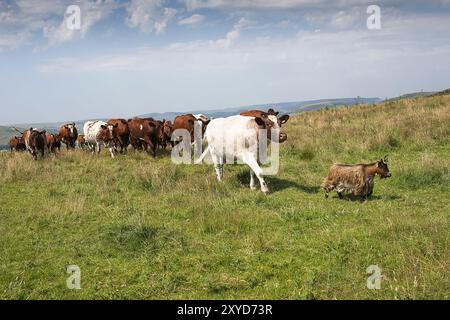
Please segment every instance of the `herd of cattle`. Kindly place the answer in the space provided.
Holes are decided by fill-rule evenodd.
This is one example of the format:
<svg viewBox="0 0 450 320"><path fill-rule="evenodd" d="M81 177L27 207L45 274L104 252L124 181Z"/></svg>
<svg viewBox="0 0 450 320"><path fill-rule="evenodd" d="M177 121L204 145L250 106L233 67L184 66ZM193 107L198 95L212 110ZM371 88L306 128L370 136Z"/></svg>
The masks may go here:
<svg viewBox="0 0 450 320"><path fill-rule="evenodd" d="M123 153L127 151L130 145L136 150L144 150L150 152L155 158L158 146L165 149L169 143L173 145L171 138L172 132L176 129L183 129L187 130L193 134L195 122L201 122L204 129L210 121L206 116L200 114L198 115L187 114L176 117L174 123L165 120L161 121L152 118L112 119L106 122L98 120L85 122L83 129L83 134L79 134L78 130L75 123L70 123L62 125L59 129L58 134L48 132L34 128L21 132L15 128L21 135L12 137L10 141L10 147L11 151L28 151L36 160L39 154L43 158L47 149L47 153L55 153L61 149L63 143L68 150L77 148L86 149L99 154L102 145L108 148L112 158L114 158L116 153Z"/></svg>
<svg viewBox="0 0 450 320"><path fill-rule="evenodd" d="M287 135L281 131L281 126L289 120L288 114L281 116L271 108L267 111L253 110L242 112L238 115L225 118L209 119L204 115L200 114L195 115L189 114L177 116L173 122L164 120L156 120L152 118L112 119L106 122L102 121L89 121L84 124L83 134L79 134L74 122L60 126L58 135L34 128L21 132L17 128L13 128L22 135L13 137L10 142L11 151L28 151L36 160L38 156L44 157L46 150L50 153L55 153L61 149L62 142L66 145L67 150L78 148L88 150L94 153L100 153L102 144L108 149L112 158L118 153L126 153L130 145L136 150L145 150L155 157L159 146L164 149L170 144L173 148L175 143L172 139L172 134L175 130L182 129L189 133L192 143L194 140L195 128L200 125L202 137L209 143L201 158L210 153L217 178L221 182L223 175L223 162L224 158L238 159L250 167L250 189L256 190L255 176L259 181L262 193L268 194L269 190L263 176L263 171L258 162L258 138L263 128L266 132L267 138L278 143L282 143L287 140ZM348 165L336 164L332 166L322 185L327 197L329 192L335 189L341 199L344 193L350 193L365 199L372 194L375 174L385 179L391 176L385 158L369 164ZM240 139L246 141L244 148L224 147L224 140L233 142ZM274 140L274 133L278 133Z"/></svg>

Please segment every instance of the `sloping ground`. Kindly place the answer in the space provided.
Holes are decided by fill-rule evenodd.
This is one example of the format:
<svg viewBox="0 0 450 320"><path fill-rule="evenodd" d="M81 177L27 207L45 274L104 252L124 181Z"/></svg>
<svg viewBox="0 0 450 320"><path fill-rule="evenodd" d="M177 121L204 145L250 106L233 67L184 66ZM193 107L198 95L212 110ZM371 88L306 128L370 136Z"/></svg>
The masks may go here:
<svg viewBox="0 0 450 320"><path fill-rule="evenodd" d="M439 96L450 95L450 88L445 90L444 90L434 94L434 96Z"/></svg>
<svg viewBox="0 0 450 320"><path fill-rule="evenodd" d="M16 131L9 127L1 126L0 127L0 150L3 149L7 148L10 140L12 136L19 135Z"/></svg>
<svg viewBox="0 0 450 320"><path fill-rule="evenodd" d="M281 168L278 175L267 179L273 194L266 196L248 189L249 171L245 166L225 166L225 181L217 183L211 165L173 165L167 152L155 159L143 154L131 154L111 160L105 151L98 158L78 151L34 162L25 154L0 154L0 294L0 298L74 298L141 298L152 299L175 298L345 299L349 298L398 299L450 298L448 271L450 267L450 210L448 200L450 196L450 96L442 96L384 103L374 106L347 107L303 113L295 116L285 125L289 139L281 148ZM364 204L350 199L339 200L335 195L326 200L319 187L330 165L335 161L353 163L378 159L389 153L392 178L385 180L376 179L374 196ZM66 267L73 264L81 268L81 290L68 290ZM381 290L368 290L366 269L376 264L382 273Z"/></svg>

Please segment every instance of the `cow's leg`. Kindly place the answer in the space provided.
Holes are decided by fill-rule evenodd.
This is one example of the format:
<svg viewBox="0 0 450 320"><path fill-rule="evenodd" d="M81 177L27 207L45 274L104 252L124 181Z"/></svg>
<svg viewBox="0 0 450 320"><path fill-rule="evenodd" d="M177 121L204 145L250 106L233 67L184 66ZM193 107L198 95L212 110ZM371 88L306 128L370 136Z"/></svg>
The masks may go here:
<svg viewBox="0 0 450 320"><path fill-rule="evenodd" d="M124 153L124 147L125 143L123 138L119 136L118 139L118 143L120 147L120 153Z"/></svg>
<svg viewBox="0 0 450 320"><path fill-rule="evenodd" d="M250 186L251 190L255 190L257 189L255 181L255 174L253 170L251 168L250 171Z"/></svg>
<svg viewBox="0 0 450 320"><path fill-rule="evenodd" d="M96 148L96 153L99 154L100 154L101 150L101 147L100 142L97 141L96 143L96 147L95 150Z"/></svg>
<svg viewBox="0 0 450 320"><path fill-rule="evenodd" d="M109 145L109 151L111 155L111 158L114 159L115 157L114 153L115 151L116 150L113 142L112 141Z"/></svg>
<svg viewBox="0 0 450 320"><path fill-rule="evenodd" d="M37 161L37 153L35 149L33 149L35 148L31 149L31 151L30 151L35 161L36 159Z"/></svg>
<svg viewBox="0 0 450 320"><path fill-rule="evenodd" d="M157 141L151 141L151 148L153 155L154 158L156 158L156 154L158 146L158 145Z"/></svg>
<svg viewBox="0 0 450 320"><path fill-rule="evenodd" d="M243 158L242 156L242 161L247 164L254 173L258 179L260 183L262 192L267 195L269 191L267 184L264 179L262 175L262 170L258 164L254 156L250 154L244 154Z"/></svg>
<svg viewBox="0 0 450 320"><path fill-rule="evenodd" d="M94 143L90 142L88 146L88 147L92 154L95 154L96 145Z"/></svg>
<svg viewBox="0 0 450 320"><path fill-rule="evenodd" d="M217 178L219 182L222 181L223 175L223 158L221 155L217 155L213 150L210 150L211 156L213 162L216 175Z"/></svg>

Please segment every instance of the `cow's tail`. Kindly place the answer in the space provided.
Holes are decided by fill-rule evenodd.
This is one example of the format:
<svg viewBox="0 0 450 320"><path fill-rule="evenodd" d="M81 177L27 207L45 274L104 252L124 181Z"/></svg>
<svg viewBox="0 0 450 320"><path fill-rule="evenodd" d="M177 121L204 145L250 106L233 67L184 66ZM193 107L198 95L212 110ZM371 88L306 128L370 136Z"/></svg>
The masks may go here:
<svg viewBox="0 0 450 320"><path fill-rule="evenodd" d="M208 144L208 146L204 152L202 154L194 163L196 164L200 164L206 156L210 151L210 147Z"/></svg>

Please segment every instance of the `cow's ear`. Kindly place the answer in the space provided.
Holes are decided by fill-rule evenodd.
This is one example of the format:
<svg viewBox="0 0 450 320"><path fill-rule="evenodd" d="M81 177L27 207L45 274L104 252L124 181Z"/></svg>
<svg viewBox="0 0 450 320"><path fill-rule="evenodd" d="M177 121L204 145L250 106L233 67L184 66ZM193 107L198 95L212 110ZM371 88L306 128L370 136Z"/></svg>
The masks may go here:
<svg viewBox="0 0 450 320"><path fill-rule="evenodd" d="M116 128L118 128L119 124L117 123L113 126Z"/></svg>
<svg viewBox="0 0 450 320"><path fill-rule="evenodd" d="M101 128L105 130L106 129L108 128L104 125L101 125Z"/></svg>
<svg viewBox="0 0 450 320"><path fill-rule="evenodd" d="M283 116L279 118L281 124L282 124L286 123L289 119L290 118L289 115L283 115Z"/></svg>

